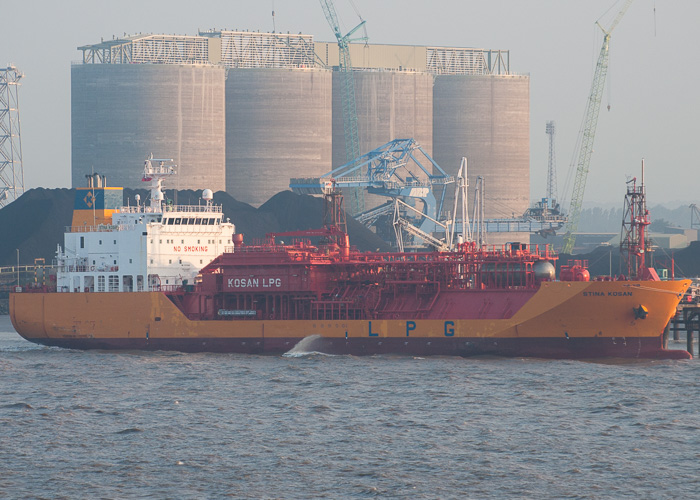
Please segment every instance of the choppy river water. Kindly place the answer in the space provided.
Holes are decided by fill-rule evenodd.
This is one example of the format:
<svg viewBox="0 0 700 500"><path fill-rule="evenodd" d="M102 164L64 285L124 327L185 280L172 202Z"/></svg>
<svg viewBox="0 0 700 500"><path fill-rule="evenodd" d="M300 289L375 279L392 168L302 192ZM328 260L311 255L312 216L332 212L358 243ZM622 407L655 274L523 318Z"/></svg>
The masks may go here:
<svg viewBox="0 0 700 500"><path fill-rule="evenodd" d="M239 355L82 351L43 347L26 342L15 333L7 316L0 316L0 498L361 498L685 498L700 497L700 361L611 360L592 362L528 359L377 356L364 358L299 353L280 357Z"/></svg>

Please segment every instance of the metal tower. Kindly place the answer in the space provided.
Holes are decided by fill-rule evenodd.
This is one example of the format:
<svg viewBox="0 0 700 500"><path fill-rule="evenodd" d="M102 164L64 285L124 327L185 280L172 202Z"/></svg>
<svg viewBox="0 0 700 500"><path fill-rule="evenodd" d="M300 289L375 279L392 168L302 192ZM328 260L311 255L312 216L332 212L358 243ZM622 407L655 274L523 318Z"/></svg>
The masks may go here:
<svg viewBox="0 0 700 500"><path fill-rule="evenodd" d="M21 144L18 94L19 82L24 76L15 66L11 65L0 69L0 207L7 205L21 196L24 192L24 181Z"/></svg>
<svg viewBox="0 0 700 500"><path fill-rule="evenodd" d="M554 139L555 135L555 121L548 121L546 124L546 132L549 137L549 150L548 167L547 188L546 195L549 200L553 202L558 199L557 190L557 177L556 168L555 147L555 143Z"/></svg>
<svg viewBox="0 0 700 500"><path fill-rule="evenodd" d="M627 193L625 198L622 227L621 231L620 250L623 261L626 265L627 276L639 279L649 279L648 273L652 270L647 267L646 256L651 250L650 242L646 237L646 229L651 223L645 200L646 195L644 181L644 160L642 160L642 172L641 183L637 185L637 177L633 178L627 182Z"/></svg>

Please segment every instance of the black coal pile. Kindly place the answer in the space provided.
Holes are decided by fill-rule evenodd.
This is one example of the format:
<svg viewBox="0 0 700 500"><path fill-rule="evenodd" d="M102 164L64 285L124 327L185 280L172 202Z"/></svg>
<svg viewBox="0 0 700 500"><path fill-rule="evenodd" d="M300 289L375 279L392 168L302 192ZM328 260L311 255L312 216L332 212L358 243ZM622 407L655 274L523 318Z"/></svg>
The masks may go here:
<svg viewBox="0 0 700 500"><path fill-rule="evenodd" d="M663 260L670 265L671 260L673 260L675 267L675 273L676 277L700 277L700 241L692 241L688 247L673 252L672 256L665 255ZM657 253L654 259L658 261L661 257Z"/></svg>
<svg viewBox="0 0 700 500"><path fill-rule="evenodd" d="M558 271L562 265L566 265L571 260L586 260L591 276L606 276L612 274L612 276L627 275L627 260L622 258L619 247L599 247L589 253L573 255L560 254L557 264ZM700 277L700 241L693 241L687 248L673 250L663 249L657 249L654 253L654 267L658 270L666 268L670 277L672 265L675 269L675 278Z"/></svg>
<svg viewBox="0 0 700 500"><path fill-rule="evenodd" d="M323 198L295 194L290 191L284 191L275 195L259 208L259 212L273 216L279 226L275 231L290 231L319 228L322 226L324 203ZM351 244L363 251L391 251L391 247L378 236L348 215L347 220L347 228Z"/></svg>
<svg viewBox="0 0 700 500"><path fill-rule="evenodd" d="M0 210L0 266L11 266L17 263L17 249L19 249L21 265L30 264L37 258L44 258L48 264L54 259L57 245L62 244L65 228L71 224L75 190L69 189L50 189L36 188L28 191L19 199ZM315 197L295 194L288 190L274 196L258 209L236 200L225 192L214 193L214 203L222 206L225 217L235 224L237 233L243 233L246 243L261 241L267 233L319 228L322 226L323 200ZM361 250L372 250L389 251L390 247L380 238L348 216L348 227L351 243ZM201 191L183 190L179 191L165 190L166 197L175 204L192 204L205 203L201 199ZM135 194L140 194L141 203L148 202L148 190L124 189L124 204L135 205Z"/></svg>
<svg viewBox="0 0 700 500"><path fill-rule="evenodd" d="M50 264L55 256L57 244L63 244L63 235L67 226L71 225L75 191L68 189L48 189L38 188L27 191L19 198L0 210L0 265L5 266L17 265L17 249L19 249L20 265L33 264L35 259L44 258L46 263Z"/></svg>

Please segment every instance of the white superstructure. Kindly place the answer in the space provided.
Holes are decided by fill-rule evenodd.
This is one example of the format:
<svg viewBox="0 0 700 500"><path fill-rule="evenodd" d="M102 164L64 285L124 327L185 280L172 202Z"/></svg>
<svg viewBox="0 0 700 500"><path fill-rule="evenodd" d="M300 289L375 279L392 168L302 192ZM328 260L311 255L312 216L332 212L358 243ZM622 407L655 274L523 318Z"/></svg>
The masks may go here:
<svg viewBox="0 0 700 500"><path fill-rule="evenodd" d="M61 292L109 292L158 290L193 283L200 269L233 245L232 238L236 227L228 221L223 221L222 207L212 204L213 193L208 188L203 191L201 203L197 205L174 205L166 203L162 188L163 179L176 174L172 160L155 159L151 156L145 162L143 181L150 184L150 199L148 204L141 204L137 194L135 206L116 207L111 217L111 224L73 225L66 230L64 249L58 248L57 290ZM84 190L87 200L98 198L94 190Z"/></svg>

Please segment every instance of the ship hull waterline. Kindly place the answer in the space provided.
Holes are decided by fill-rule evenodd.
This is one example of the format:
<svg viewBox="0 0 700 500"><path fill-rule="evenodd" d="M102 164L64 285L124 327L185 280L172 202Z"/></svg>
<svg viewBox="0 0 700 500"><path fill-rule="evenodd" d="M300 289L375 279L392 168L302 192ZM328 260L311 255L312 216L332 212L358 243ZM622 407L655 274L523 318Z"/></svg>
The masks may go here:
<svg viewBox="0 0 700 500"><path fill-rule="evenodd" d="M663 349L663 330L675 312L675 308L690 282L684 280L663 282L545 282L526 304L510 317L480 319L460 318L458 313L445 315L445 319L409 319L405 318L361 320L331 319L301 320L190 320L161 292L87 293L13 293L10 297L11 320L17 332L29 341L45 345L79 349L172 350L186 352L228 352L258 354L281 354L290 351L361 355L383 354L534 357L568 359L584 359L608 357L686 359L691 357L687 351ZM643 319L634 310L642 306L649 312Z"/></svg>

